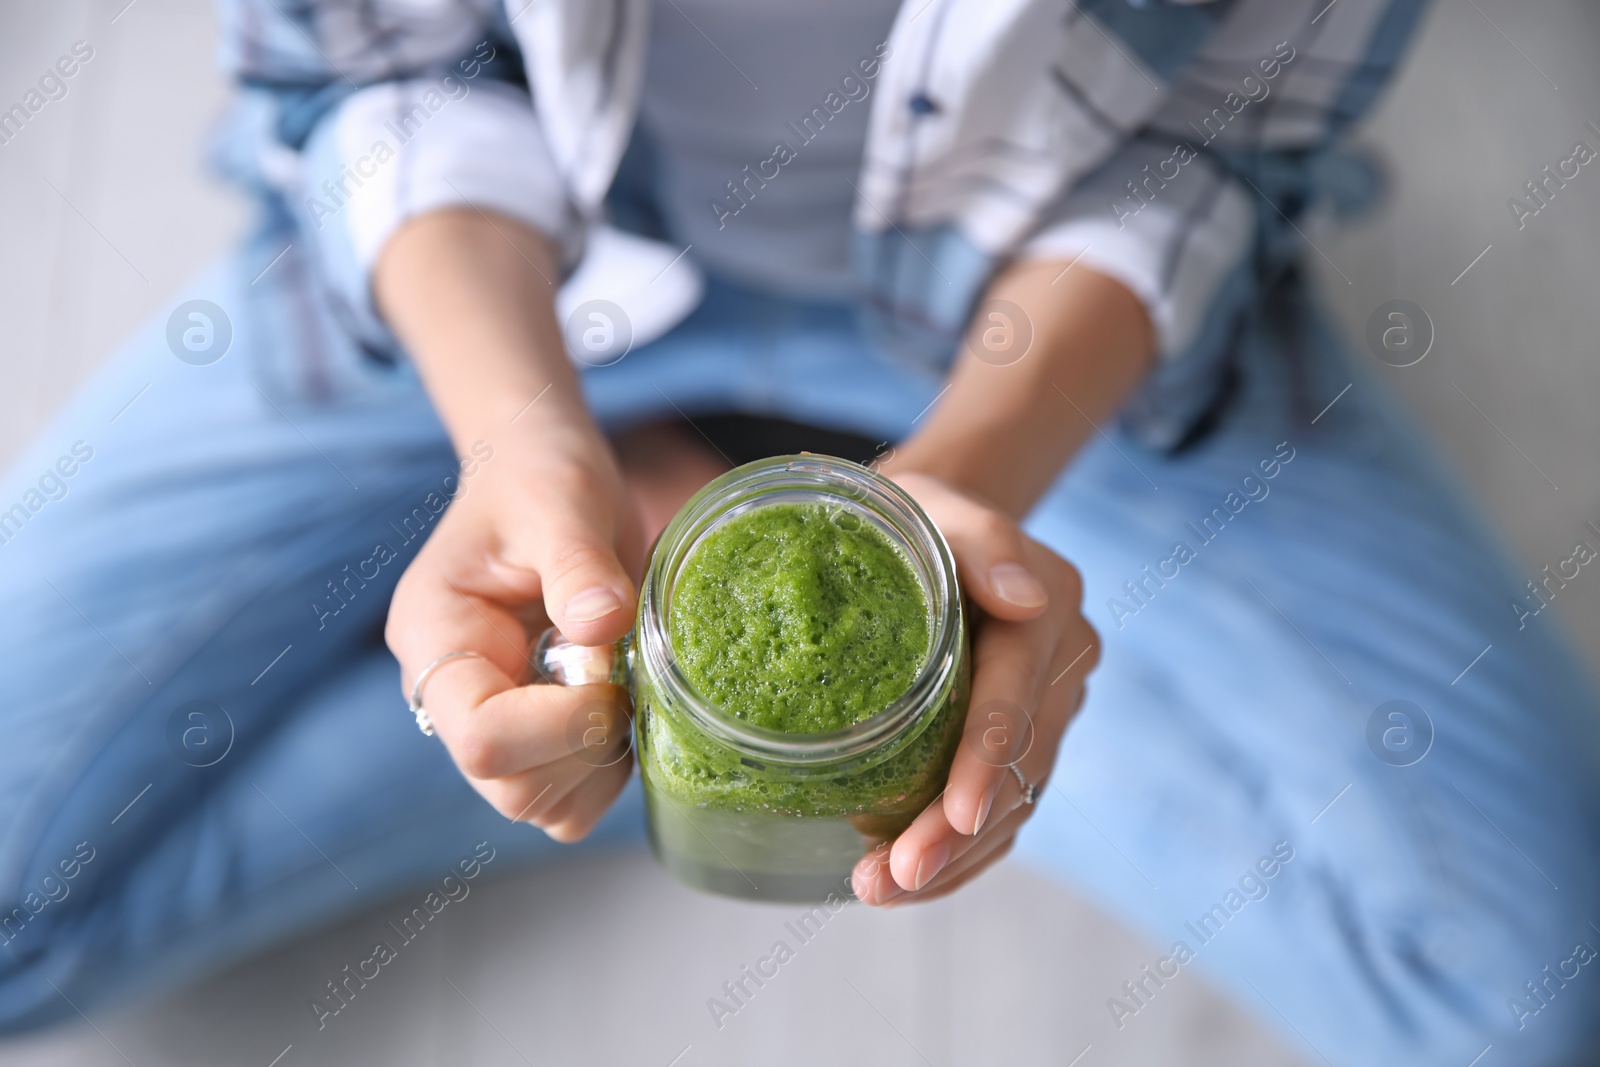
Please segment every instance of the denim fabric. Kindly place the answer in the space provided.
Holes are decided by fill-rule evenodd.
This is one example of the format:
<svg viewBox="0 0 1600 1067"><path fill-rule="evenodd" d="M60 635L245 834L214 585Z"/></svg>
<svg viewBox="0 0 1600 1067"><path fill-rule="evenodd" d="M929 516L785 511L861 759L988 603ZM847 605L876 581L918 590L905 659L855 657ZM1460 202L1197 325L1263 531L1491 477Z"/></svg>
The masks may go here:
<svg viewBox="0 0 1600 1067"><path fill-rule="evenodd" d="M1149 969L1106 991L1107 1033L1152 1022L1143 1012L1195 968L1257 1009L1264 1022L1334 1063L1465 1064L1492 1042L1498 1062L1557 1063L1584 1050L1600 989L1574 945L1598 946L1595 697L1549 612L1519 620L1509 605L1525 583L1398 413L1321 328L1256 325L1244 333L1238 397L1215 432L1178 457L1149 451L1107 425L1047 494L1027 525L1085 573L1085 611L1104 638L1104 658L1018 852L1126 918L1158 947ZM22 501L27 518L0 546L0 649L9 697L0 712L0 899L12 908L0 960L0 1027L23 1030L109 1000L183 980L437 878L488 840L499 868L571 854L485 806L410 719L380 633L393 584L453 491L472 492L410 367L371 364L322 404L269 401L254 383L256 333L241 315L227 356L205 367L176 360L155 321L85 388L3 480L0 509ZM609 428L646 418L739 409L895 440L910 431L944 386L931 372L896 363L865 339L848 308L785 302L714 284L701 308L667 337L583 378L591 407ZM1432 747L1413 765L1393 766L1369 721L1390 700L1412 701L1432 721ZM585 847L642 842L636 783ZM191 295L243 309L250 272L229 263L201 280ZM226 712L192 720L193 700ZM374 565L380 543L398 558Z"/></svg>

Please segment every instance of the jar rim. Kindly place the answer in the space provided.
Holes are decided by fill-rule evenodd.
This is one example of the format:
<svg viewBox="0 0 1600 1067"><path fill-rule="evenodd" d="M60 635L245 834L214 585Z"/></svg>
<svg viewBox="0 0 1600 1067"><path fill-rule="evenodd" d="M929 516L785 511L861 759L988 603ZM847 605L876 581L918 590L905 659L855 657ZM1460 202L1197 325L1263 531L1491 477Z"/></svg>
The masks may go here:
<svg viewBox="0 0 1600 1067"><path fill-rule="evenodd" d="M960 663L961 603L953 555L942 533L912 497L893 482L865 466L835 457L803 453L759 460L734 469L708 483L690 499L661 533L643 582L637 648L652 679L665 687L675 708L682 710L698 729L747 758L780 764L808 765L848 760L890 747L909 733L951 684ZM667 630L666 610L672 584L690 550L710 528L744 505L781 490L812 491L838 498L875 514L910 550L912 566L928 597L931 635L928 653L911 685L885 709L842 729L814 734L790 733L755 725L730 714L697 690L678 666Z"/></svg>

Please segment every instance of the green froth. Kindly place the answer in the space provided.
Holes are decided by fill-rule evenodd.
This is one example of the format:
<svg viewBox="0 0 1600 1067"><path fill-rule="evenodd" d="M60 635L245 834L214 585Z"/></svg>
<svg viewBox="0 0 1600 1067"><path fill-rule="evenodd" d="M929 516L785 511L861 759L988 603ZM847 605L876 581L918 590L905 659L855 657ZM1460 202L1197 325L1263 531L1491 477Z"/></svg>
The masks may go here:
<svg viewBox="0 0 1600 1067"><path fill-rule="evenodd" d="M727 520L702 539L682 565L668 611L668 632L680 669L696 690L727 713L751 724L788 733L816 734L846 728L884 710L911 686L927 657L930 624L927 597L909 561L876 526L849 510L820 503L780 503L761 506Z"/></svg>

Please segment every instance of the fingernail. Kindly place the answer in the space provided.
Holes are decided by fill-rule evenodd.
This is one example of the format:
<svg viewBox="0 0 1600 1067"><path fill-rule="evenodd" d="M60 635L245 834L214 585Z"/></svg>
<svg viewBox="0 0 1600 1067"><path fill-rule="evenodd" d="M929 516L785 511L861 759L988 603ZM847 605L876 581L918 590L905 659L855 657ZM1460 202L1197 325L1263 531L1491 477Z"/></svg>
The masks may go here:
<svg viewBox="0 0 1600 1067"><path fill-rule="evenodd" d="M995 565L989 572L991 587L1000 598L1019 607L1032 608L1044 606L1047 602L1047 594L1044 588L1026 568L1016 563L1007 562Z"/></svg>
<svg viewBox="0 0 1600 1067"><path fill-rule="evenodd" d="M914 880L914 888L921 891L943 868L948 861L951 849L949 843L945 842L926 850L919 862Z"/></svg>
<svg viewBox="0 0 1600 1067"><path fill-rule="evenodd" d="M878 876L885 863L874 855L864 859L852 873L851 889L858 900L873 906L880 905L904 893L903 889L890 878L887 888L882 888L882 882Z"/></svg>
<svg viewBox="0 0 1600 1067"><path fill-rule="evenodd" d="M999 783L987 790L981 799L980 804L974 823L972 834L976 835L982 828L989 814L999 787Z"/></svg>
<svg viewBox="0 0 1600 1067"><path fill-rule="evenodd" d="M598 586L583 591L575 595L567 601L563 613L566 620L573 622L586 622L596 620L621 608L621 601L615 592L608 587Z"/></svg>

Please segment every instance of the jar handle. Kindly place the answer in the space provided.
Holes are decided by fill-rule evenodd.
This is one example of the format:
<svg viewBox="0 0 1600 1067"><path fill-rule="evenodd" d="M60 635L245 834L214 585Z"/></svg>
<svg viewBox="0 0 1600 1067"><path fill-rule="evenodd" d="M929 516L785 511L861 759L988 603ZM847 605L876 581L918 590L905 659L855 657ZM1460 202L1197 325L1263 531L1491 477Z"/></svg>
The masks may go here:
<svg viewBox="0 0 1600 1067"><path fill-rule="evenodd" d="M627 639L611 644L596 646L582 646L574 644L564 637L556 627L549 627L538 637L531 660L537 672L536 683L573 686L603 683L627 685L630 672L626 654Z"/></svg>

